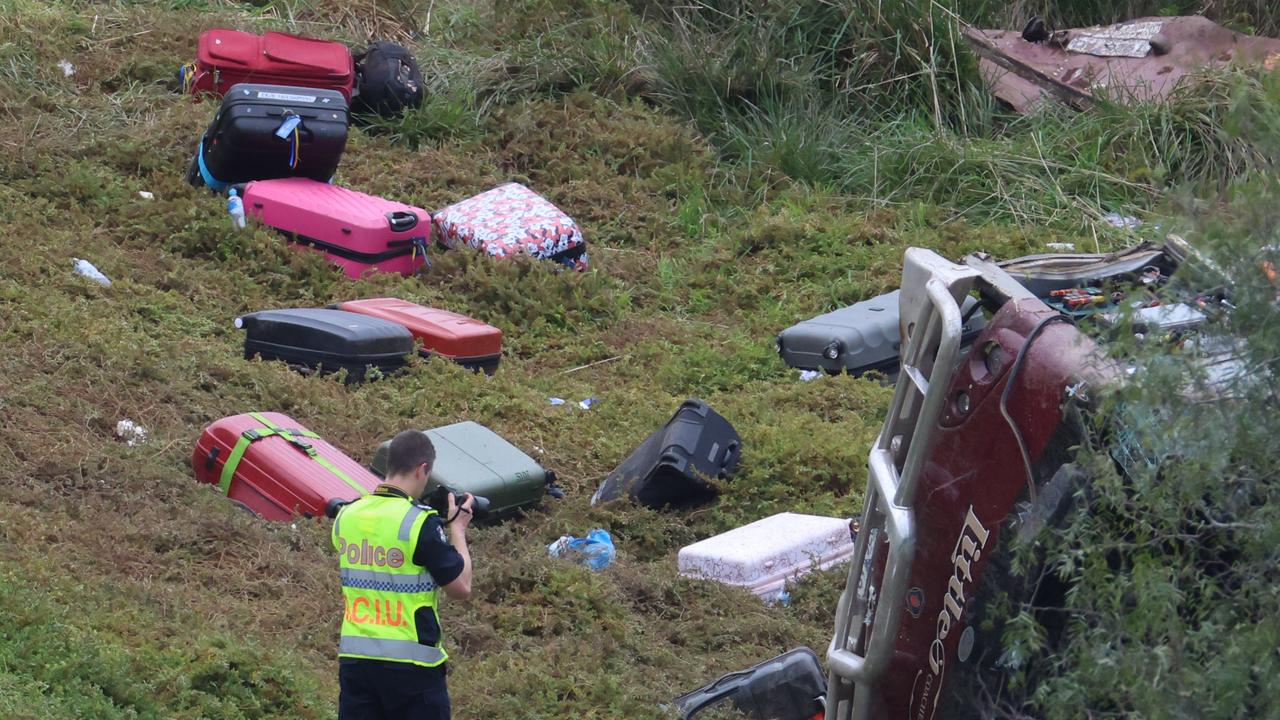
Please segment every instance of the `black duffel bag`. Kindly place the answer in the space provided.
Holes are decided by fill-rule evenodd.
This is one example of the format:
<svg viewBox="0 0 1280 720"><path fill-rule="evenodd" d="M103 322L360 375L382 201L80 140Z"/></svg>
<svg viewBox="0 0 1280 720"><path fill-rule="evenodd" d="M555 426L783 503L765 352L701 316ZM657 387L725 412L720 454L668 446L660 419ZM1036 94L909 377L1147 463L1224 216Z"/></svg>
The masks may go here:
<svg viewBox="0 0 1280 720"><path fill-rule="evenodd" d="M400 113L406 108L420 107L424 96L423 79L415 59L405 47L391 42L373 42L365 52L354 57L358 90L352 101L352 111L391 117Z"/></svg>

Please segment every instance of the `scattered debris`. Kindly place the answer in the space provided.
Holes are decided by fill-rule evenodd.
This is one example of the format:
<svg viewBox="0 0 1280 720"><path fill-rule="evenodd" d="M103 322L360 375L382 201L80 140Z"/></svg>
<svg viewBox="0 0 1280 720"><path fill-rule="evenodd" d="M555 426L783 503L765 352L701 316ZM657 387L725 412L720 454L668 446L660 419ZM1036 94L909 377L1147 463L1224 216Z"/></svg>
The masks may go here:
<svg viewBox="0 0 1280 720"><path fill-rule="evenodd" d="M77 258L73 258L74 264L74 271L78 274L102 285L108 287L112 284L109 278L102 273L89 261Z"/></svg>
<svg viewBox="0 0 1280 720"><path fill-rule="evenodd" d="M1073 252L1077 249L1074 243L1058 242L1053 242L1049 243L1046 243L1046 248L1062 252Z"/></svg>
<svg viewBox="0 0 1280 720"><path fill-rule="evenodd" d="M801 370L799 373L799 379L803 382L808 382L817 379L823 375L822 371L812 370Z"/></svg>
<svg viewBox="0 0 1280 720"><path fill-rule="evenodd" d="M115 431L117 437L123 441L127 446L132 447L145 443L148 437L148 432L143 426L127 418L119 421L116 426Z"/></svg>
<svg viewBox="0 0 1280 720"><path fill-rule="evenodd" d="M1243 35L1198 16L1139 18L1109 26L1049 31L1040 24L1022 31L967 29L964 35L979 57L979 69L991 92L1019 113L1029 112L1047 98L1053 98L1082 110L1093 106L1101 95L1122 103L1167 98L1183 79L1206 67L1274 64L1280 52L1280 39Z"/></svg>
<svg viewBox="0 0 1280 720"><path fill-rule="evenodd" d="M57 65L62 71L65 77L72 77L75 73L75 67L68 60L62 59Z"/></svg>
<svg viewBox="0 0 1280 720"><path fill-rule="evenodd" d="M1041 298L1051 297L1051 291L1091 285L1100 286L1152 269L1172 270L1179 262L1163 248L1146 242L1112 253L1064 254L1055 253L1031 255L998 262L999 266L1030 292Z"/></svg>
<svg viewBox="0 0 1280 720"><path fill-rule="evenodd" d="M1103 217L1103 221L1113 227L1133 230L1140 226L1143 222L1132 216L1128 216L1113 212L1107 214Z"/></svg>
<svg viewBox="0 0 1280 720"><path fill-rule="evenodd" d="M628 356L624 354L607 358L575 367L561 372L560 374L570 374L585 369L612 362Z"/></svg>
<svg viewBox="0 0 1280 720"><path fill-rule="evenodd" d="M139 197L145 200L154 200L155 197L153 192L143 190L138 192Z"/></svg>
<svg viewBox="0 0 1280 720"><path fill-rule="evenodd" d="M585 410L589 409L599 402L598 397L592 396L584 399L576 403L579 408ZM562 406L568 404L568 401L559 397L548 397L549 403L553 406Z"/></svg>
<svg viewBox="0 0 1280 720"><path fill-rule="evenodd" d="M548 552L551 557L571 559L593 570L600 570L612 564L616 557L616 549L609 533L602 529L594 529L584 538L569 536L562 536L548 546Z"/></svg>

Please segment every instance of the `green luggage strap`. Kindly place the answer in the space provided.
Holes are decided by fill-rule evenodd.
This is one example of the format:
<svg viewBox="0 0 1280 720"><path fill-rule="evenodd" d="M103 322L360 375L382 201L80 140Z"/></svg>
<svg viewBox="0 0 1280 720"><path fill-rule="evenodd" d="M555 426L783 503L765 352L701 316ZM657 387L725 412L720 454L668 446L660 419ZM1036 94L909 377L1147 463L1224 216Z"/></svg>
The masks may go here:
<svg viewBox="0 0 1280 720"><path fill-rule="evenodd" d="M312 444L300 438L320 438L317 433L300 429L287 429L276 426L259 413L253 412L249 415L261 423L266 427L245 430L241 435L223 467L220 477L219 488L225 494L229 494L230 484L237 468L249 446L254 442L267 437L278 436L290 443L332 474L345 482L363 496L369 492L343 471L317 452Z"/></svg>

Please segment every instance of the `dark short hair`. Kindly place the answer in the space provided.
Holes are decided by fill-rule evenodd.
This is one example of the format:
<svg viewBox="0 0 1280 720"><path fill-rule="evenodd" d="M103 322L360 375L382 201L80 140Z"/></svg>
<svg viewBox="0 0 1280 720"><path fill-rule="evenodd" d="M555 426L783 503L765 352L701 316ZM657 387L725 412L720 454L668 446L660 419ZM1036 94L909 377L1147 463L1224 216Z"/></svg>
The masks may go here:
<svg viewBox="0 0 1280 720"><path fill-rule="evenodd" d="M390 443L386 465L386 473L388 477L410 473L418 466L422 464L433 465L436 455L435 449L430 439L424 432L417 430L405 430L394 437Z"/></svg>

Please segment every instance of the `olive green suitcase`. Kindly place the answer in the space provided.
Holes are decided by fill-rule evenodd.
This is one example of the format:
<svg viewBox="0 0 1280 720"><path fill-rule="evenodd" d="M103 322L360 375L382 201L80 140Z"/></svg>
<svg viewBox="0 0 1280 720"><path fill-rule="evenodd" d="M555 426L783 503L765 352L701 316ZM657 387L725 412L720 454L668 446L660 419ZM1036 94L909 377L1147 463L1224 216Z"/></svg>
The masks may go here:
<svg viewBox="0 0 1280 720"><path fill-rule="evenodd" d="M489 518L499 518L537 505L546 493L557 494L554 473L545 469L530 457L493 431L475 422L468 421L423 431L432 441L437 454L427 490L427 497L441 485L456 493L470 493L488 498L490 502ZM385 475L386 457L390 440L379 445L369 468L380 477Z"/></svg>

